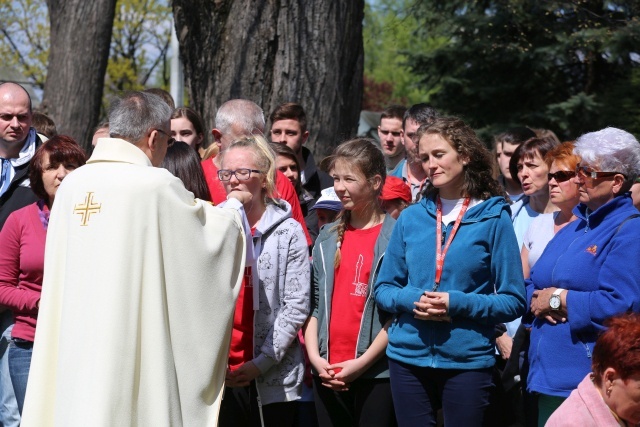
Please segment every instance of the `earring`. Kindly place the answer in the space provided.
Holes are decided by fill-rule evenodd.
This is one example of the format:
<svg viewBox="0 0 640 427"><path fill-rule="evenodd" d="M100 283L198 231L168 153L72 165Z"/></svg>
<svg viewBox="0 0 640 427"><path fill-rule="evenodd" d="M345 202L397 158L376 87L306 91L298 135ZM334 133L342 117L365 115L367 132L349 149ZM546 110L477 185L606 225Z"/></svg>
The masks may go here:
<svg viewBox="0 0 640 427"><path fill-rule="evenodd" d="M612 386L609 386L606 391L607 397L610 397L612 390Z"/></svg>

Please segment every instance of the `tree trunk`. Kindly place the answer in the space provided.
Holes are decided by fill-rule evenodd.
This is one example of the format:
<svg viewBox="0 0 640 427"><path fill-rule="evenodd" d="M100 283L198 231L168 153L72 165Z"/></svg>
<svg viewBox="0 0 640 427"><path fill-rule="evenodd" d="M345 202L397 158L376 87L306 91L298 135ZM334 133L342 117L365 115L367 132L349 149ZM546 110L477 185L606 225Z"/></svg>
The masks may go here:
<svg viewBox="0 0 640 427"><path fill-rule="evenodd" d="M254 0L250 2L227 0L173 0L173 8L180 48L191 105L202 114L207 126L211 129L218 106L229 99L240 98L252 100L263 108L267 117L276 106L285 102L298 102L305 108L310 135L307 145L319 158L330 153L334 145L356 134L362 97L363 60L362 22L364 14L364 0L339 1L335 0Z"/></svg>
<svg viewBox="0 0 640 427"><path fill-rule="evenodd" d="M88 150L91 146L92 129L98 124L105 75L109 54L116 0L47 0L50 19L50 51L42 107L55 121L59 133L72 136L84 148Z"/></svg>

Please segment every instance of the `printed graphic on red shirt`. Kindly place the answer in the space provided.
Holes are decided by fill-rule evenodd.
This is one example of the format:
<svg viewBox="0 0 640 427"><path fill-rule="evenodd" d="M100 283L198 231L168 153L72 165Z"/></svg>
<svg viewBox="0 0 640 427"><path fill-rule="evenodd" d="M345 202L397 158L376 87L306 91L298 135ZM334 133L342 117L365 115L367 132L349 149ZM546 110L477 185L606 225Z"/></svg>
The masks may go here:
<svg viewBox="0 0 640 427"><path fill-rule="evenodd" d="M362 269L364 262L364 257L361 253L358 257L358 260L356 264L355 273L353 284L355 286L355 290L350 294L353 296L362 297L366 297L368 285L367 281L362 282L361 279ZM367 276L369 275L367 272Z"/></svg>
<svg viewBox="0 0 640 427"><path fill-rule="evenodd" d="M356 349L362 316L369 293L369 280L373 261L375 244L381 229L381 224L369 229L359 230L348 227L344 234L341 246L341 263L335 270L331 312L329 324L329 363L336 363L356 358Z"/></svg>

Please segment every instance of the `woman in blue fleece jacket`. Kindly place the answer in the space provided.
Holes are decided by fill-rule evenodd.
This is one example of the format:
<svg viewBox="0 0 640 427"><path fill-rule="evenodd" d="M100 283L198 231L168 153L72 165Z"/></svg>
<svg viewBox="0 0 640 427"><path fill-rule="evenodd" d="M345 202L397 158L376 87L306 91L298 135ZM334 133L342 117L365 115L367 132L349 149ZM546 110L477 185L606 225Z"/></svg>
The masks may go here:
<svg viewBox="0 0 640 427"><path fill-rule="evenodd" d="M495 349L494 326L514 319L523 314L525 306L525 291L519 252L510 218L510 211L497 182L491 178L490 155L471 128L457 118L439 118L431 125L421 127L417 133L419 156L431 183L422 201L402 212L395 226L375 287L375 297L380 308L395 315L389 330L388 356L392 391L399 426L436 425L437 408L442 405L446 426L480 426L489 400ZM437 253L440 249L442 264L441 275L437 273Z"/></svg>
<svg viewBox="0 0 640 427"><path fill-rule="evenodd" d="M578 218L555 235L537 262L527 283L527 294L531 312L535 317L532 327L529 360L528 390L538 393L538 425L543 425L551 414L590 371L593 347L606 319L612 316L629 311L640 312L640 219L628 192L640 172L640 143L629 133L613 127L581 136L576 142L574 151L581 159L574 182L579 185L580 203L573 211Z"/></svg>

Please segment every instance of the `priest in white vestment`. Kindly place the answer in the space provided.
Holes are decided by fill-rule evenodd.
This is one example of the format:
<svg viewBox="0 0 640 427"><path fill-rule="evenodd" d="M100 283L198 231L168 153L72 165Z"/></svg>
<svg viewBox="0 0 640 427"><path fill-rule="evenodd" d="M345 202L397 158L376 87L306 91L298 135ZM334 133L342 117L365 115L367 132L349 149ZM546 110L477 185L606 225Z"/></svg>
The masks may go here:
<svg viewBox="0 0 640 427"><path fill-rule="evenodd" d="M113 138L100 139L89 162L66 177L57 194L49 225L45 255L44 280L22 426L216 426L226 368L235 300L241 283L245 260L245 237L241 217L237 210L214 207L193 197L180 180L163 169L152 167L159 165L170 142L170 110L158 96L136 92L122 99L110 114L110 133Z"/></svg>

